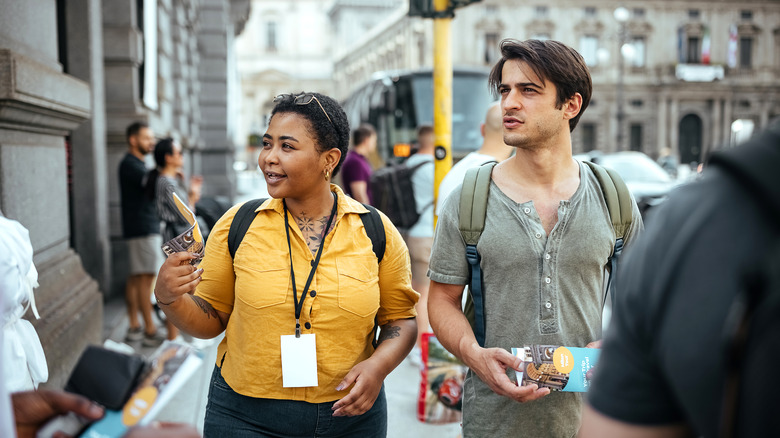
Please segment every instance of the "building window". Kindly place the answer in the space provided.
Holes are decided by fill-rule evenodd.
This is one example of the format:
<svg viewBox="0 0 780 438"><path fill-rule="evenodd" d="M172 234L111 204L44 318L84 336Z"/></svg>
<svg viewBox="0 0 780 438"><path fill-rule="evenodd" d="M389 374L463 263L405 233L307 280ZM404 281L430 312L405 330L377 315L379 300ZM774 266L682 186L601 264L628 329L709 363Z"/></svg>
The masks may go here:
<svg viewBox="0 0 780 438"><path fill-rule="evenodd" d="M536 6L535 9L535 17L538 18L546 18L548 14L548 7L546 6Z"/></svg>
<svg viewBox="0 0 780 438"><path fill-rule="evenodd" d="M688 11L688 16L690 20L698 20L700 16L700 11L697 9L692 9Z"/></svg>
<svg viewBox="0 0 780 438"><path fill-rule="evenodd" d="M752 37L741 37L739 40L739 64L740 68L745 68L747 69L752 68L752 45L753 41Z"/></svg>
<svg viewBox="0 0 780 438"><path fill-rule="evenodd" d="M634 8L633 11L633 15L635 19L643 19L645 16L645 9L643 8Z"/></svg>
<svg viewBox="0 0 780 438"><path fill-rule="evenodd" d="M582 139L583 151L588 152L596 149L596 125L592 123L583 123L582 126Z"/></svg>
<svg viewBox="0 0 780 438"><path fill-rule="evenodd" d="M594 7L585 7L584 9L584 13L585 17L590 18L595 18L596 16L596 8Z"/></svg>
<svg viewBox="0 0 780 438"><path fill-rule="evenodd" d="M643 128L642 124L634 123L630 125L630 150L635 151L642 151L642 134Z"/></svg>
<svg viewBox="0 0 780 438"><path fill-rule="evenodd" d="M585 35L580 38L580 53L583 57L585 61L587 66L596 66L598 63L598 37L591 35Z"/></svg>
<svg viewBox="0 0 780 438"><path fill-rule="evenodd" d="M748 10L744 10L740 11L740 17L742 21L752 21L753 15L752 11Z"/></svg>
<svg viewBox="0 0 780 438"><path fill-rule="evenodd" d="M497 15L498 11L498 7L495 5L486 5L485 8L485 13L488 15Z"/></svg>
<svg viewBox="0 0 780 438"><path fill-rule="evenodd" d="M641 36L636 36L631 38L630 43L632 49L628 60L630 66L637 68L641 68L645 67L646 63L646 48L645 37Z"/></svg>
<svg viewBox="0 0 780 438"><path fill-rule="evenodd" d="M640 108L643 106L643 102L644 101L636 99L638 100L632 100L630 101L630 105L633 107Z"/></svg>
<svg viewBox="0 0 780 438"><path fill-rule="evenodd" d="M278 48L277 33L277 23L274 21L268 21L266 27L266 50L275 52Z"/></svg>
<svg viewBox="0 0 780 438"><path fill-rule="evenodd" d="M701 59L701 42L699 37L687 37L686 63L691 64L699 64Z"/></svg>
<svg viewBox="0 0 780 438"><path fill-rule="evenodd" d="M544 33L536 33L538 34L533 34L531 37L531 39L542 40L542 41L551 39L550 38L550 34Z"/></svg>
<svg viewBox="0 0 780 438"><path fill-rule="evenodd" d="M490 32L485 34L485 39L484 60L485 64L493 64L498 61L500 57L499 40L499 34Z"/></svg>

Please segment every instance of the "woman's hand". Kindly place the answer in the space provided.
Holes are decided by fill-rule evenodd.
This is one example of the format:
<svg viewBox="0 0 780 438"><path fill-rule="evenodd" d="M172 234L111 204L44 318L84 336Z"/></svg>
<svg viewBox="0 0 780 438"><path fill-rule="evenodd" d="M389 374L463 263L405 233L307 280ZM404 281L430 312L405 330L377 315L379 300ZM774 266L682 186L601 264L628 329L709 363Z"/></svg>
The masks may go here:
<svg viewBox="0 0 780 438"><path fill-rule="evenodd" d="M158 301L165 305L169 305L173 303L186 293L191 293L200 282L203 269L197 269L188 262L198 257L188 252L178 252L168 257L163 264L158 274L154 291L156 297Z"/></svg>
<svg viewBox="0 0 780 438"><path fill-rule="evenodd" d="M337 391L341 391L354 384L352 390L344 397L335 403L332 408L333 412L333 416L354 416L361 415L371 409L381 390L384 379L386 376L382 370L384 367L377 363L378 361L373 358L370 358L354 366L337 387Z"/></svg>

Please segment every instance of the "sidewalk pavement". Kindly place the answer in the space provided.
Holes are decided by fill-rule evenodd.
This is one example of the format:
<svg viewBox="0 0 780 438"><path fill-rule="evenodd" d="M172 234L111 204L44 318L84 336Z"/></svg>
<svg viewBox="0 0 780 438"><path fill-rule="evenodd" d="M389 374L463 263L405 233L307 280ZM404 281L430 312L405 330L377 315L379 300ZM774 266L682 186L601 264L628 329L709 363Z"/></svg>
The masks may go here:
<svg viewBox="0 0 780 438"><path fill-rule="evenodd" d="M419 389L419 369L407 359L394 370L385 381L385 387L388 409L388 438L460 438L460 424L433 425L421 423L416 419L417 397ZM155 420L181 422L195 425L202 434L210 378L216 359L216 349L220 338L207 342L198 342L198 346L204 354L204 361L200 368L163 409ZM123 342L128 326L123 297L108 300L104 305L104 316L103 339L110 339L117 342ZM148 358L157 348L143 348L140 341L130 344L139 352Z"/></svg>

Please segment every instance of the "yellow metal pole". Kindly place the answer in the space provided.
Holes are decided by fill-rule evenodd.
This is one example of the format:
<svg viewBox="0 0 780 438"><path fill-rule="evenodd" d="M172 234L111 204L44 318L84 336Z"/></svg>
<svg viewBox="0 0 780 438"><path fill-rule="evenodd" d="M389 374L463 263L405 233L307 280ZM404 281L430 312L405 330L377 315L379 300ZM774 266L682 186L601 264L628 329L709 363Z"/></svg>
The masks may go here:
<svg viewBox="0 0 780 438"><path fill-rule="evenodd" d="M434 18L434 57L433 80L434 87L433 92L434 114L433 118L436 147L435 156L434 200L434 205L438 205L438 190L441 182L452 166L451 146L452 138L452 61L450 39L451 24L452 18ZM434 10L442 12L447 10L448 0L434 0ZM434 226L437 221L435 216Z"/></svg>

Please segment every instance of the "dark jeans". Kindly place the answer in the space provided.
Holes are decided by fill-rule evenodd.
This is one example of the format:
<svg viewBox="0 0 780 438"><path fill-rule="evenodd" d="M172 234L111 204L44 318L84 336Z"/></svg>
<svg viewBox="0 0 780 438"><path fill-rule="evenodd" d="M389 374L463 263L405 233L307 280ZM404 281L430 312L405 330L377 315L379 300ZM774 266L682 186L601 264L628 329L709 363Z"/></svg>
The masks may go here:
<svg viewBox="0 0 780 438"><path fill-rule="evenodd" d="M316 404L301 401L255 398L241 395L232 390L222 377L220 369L216 366L212 374L204 425L204 437L300 437L327 438L346 437L385 438L387 434L387 410L384 386L372 408L362 415L353 417L333 417L331 408L336 401Z"/></svg>

